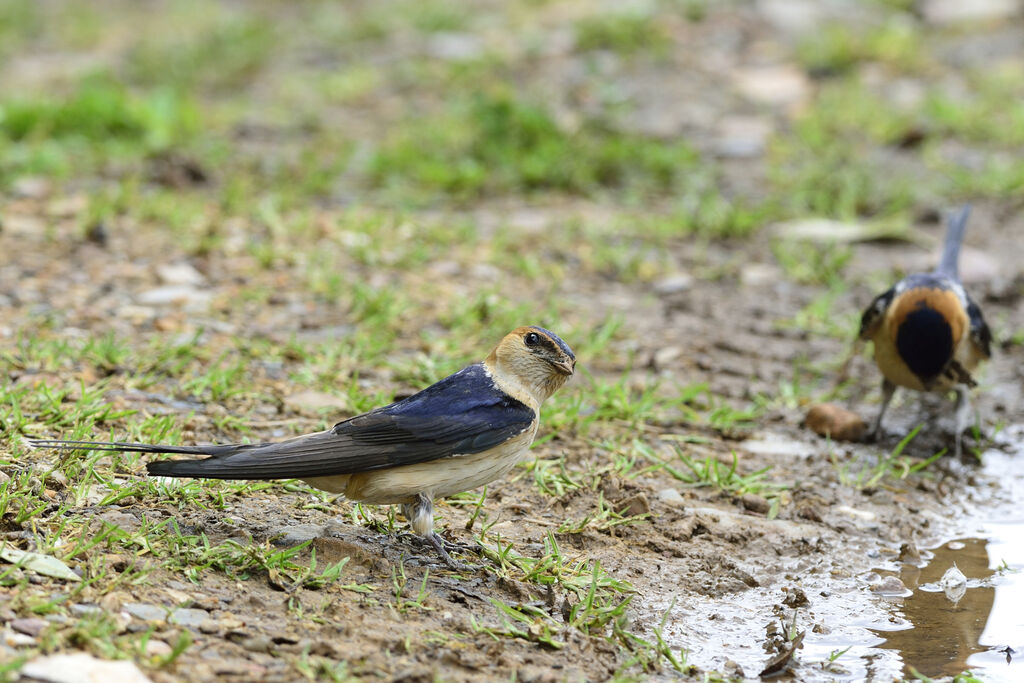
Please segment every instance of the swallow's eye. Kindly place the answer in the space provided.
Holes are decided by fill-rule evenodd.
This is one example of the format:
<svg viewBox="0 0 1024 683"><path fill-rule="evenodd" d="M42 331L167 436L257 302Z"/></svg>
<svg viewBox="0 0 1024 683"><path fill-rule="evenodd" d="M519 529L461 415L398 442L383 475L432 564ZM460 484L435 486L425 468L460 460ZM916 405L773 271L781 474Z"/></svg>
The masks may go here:
<svg viewBox="0 0 1024 683"><path fill-rule="evenodd" d="M534 346L540 343L540 338L538 334L533 332L527 333L524 338L524 341L527 346Z"/></svg>

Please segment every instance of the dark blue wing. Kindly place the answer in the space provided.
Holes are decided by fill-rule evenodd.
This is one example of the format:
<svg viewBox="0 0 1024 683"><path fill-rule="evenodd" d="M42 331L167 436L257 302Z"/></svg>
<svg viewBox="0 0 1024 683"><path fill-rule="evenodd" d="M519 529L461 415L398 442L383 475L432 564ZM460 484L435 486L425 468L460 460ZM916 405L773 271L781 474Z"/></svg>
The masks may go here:
<svg viewBox="0 0 1024 683"><path fill-rule="evenodd" d="M881 322L887 309L891 305L896 293L896 288L894 287L876 297L872 302L864 311L861 318L858 334L858 338L866 341L871 338L878 326Z"/></svg>
<svg viewBox="0 0 1024 683"><path fill-rule="evenodd" d="M992 336L990 328L984 319L979 306L968 296L968 300L967 311L970 322L970 337L972 341L985 358L990 358L991 354Z"/></svg>
<svg viewBox="0 0 1024 683"><path fill-rule="evenodd" d="M444 379L422 391L403 400L336 424L331 432L340 437L348 438L369 450L379 449L389 453L387 465L407 464L429 460L454 454L472 454L492 448L527 429L537 416L532 409L498 389L479 363Z"/></svg>
<svg viewBox="0 0 1024 683"><path fill-rule="evenodd" d="M149 473L158 475L234 479L306 478L357 473L485 451L527 430L537 417L531 408L497 389L482 366L477 363L406 399L338 423L330 430L275 443L185 447L126 443L40 442L41 446L155 453L172 453L211 456L204 459L150 462L147 466Z"/></svg>

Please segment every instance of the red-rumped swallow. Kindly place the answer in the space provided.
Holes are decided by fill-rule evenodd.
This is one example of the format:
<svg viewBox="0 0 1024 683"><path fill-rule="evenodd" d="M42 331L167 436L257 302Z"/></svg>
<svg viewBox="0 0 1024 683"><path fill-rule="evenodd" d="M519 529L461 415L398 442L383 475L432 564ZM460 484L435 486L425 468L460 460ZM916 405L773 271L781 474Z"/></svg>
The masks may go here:
<svg viewBox="0 0 1024 683"><path fill-rule="evenodd" d="M338 423L329 430L272 443L183 446L54 440L31 440L30 445L40 448L68 448L127 452L202 455L208 458L149 462L146 467L150 475L238 480L302 479L316 488L345 495L350 500L374 504L400 504L414 531L429 540L449 565L456 566L433 528L433 500L482 486L506 474L528 450L538 429L540 405L573 375L576 359L570 347L554 333L539 327L523 326L506 335L483 362L473 364L410 397Z"/></svg>
<svg viewBox="0 0 1024 683"><path fill-rule="evenodd" d="M957 395L955 451L960 455L962 433L967 426L970 412L968 390L976 384L971 373L981 361L990 358L992 339L990 330L977 304L966 292L958 277L958 257L971 207L965 206L950 217L940 263L933 272L911 274L877 297L863 313L858 337L860 341L873 341L875 361L883 375L881 408L868 437L877 439L883 417L897 386L928 392L946 392L953 388Z"/></svg>

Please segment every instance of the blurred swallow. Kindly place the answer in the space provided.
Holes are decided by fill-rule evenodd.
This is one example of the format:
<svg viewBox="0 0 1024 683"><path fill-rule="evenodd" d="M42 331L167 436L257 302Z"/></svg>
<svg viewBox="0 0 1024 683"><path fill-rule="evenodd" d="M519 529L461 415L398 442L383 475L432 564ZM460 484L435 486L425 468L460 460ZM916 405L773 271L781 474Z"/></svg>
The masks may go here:
<svg viewBox="0 0 1024 683"><path fill-rule="evenodd" d="M506 335L484 361L469 366L410 397L338 423L328 430L273 443L186 446L54 440L30 440L33 447L210 456L203 459L150 461L146 466L150 475L237 480L301 479L317 488L370 504L399 504L415 532L429 540L449 565L456 566L433 528L433 500L482 486L506 474L528 450L538 429L540 405L573 375L576 359L570 347L554 333L540 327L523 326Z"/></svg>
<svg viewBox="0 0 1024 683"><path fill-rule="evenodd" d="M958 277L958 259L971 207L964 206L949 218L941 260L934 272L910 274L875 299L862 315L858 338L859 342L873 341L875 361L883 375L881 408L869 435L872 440L878 437L882 420L897 386L928 392L946 392L952 389L957 393L955 454L960 455L962 432L967 426L970 412L968 389L977 385L971 374L981 361L991 357L992 335L979 307L966 292Z"/></svg>

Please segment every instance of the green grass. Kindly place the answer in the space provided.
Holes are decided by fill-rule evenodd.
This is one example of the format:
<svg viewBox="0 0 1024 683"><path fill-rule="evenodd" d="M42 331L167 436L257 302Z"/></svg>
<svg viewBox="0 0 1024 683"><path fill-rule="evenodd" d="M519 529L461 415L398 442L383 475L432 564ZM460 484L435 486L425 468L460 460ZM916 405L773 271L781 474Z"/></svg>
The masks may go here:
<svg viewBox="0 0 1024 683"><path fill-rule="evenodd" d="M127 61L127 78L132 82L148 86L157 85L172 86L178 89L223 89L236 87L257 77L260 69L270 57L275 41L274 24L267 17L254 16L227 19L188 33L183 40L141 43L129 52Z"/></svg>
<svg viewBox="0 0 1024 683"><path fill-rule="evenodd" d="M944 449L926 458L907 456L904 451L921 430L922 425L918 425L899 442L890 453L880 455L875 464L871 465L856 461L839 462L835 454L831 454L832 462L837 471L840 482L844 485L859 489L874 489L880 486L903 482L916 476L932 477L932 473L927 469L947 452Z"/></svg>
<svg viewBox="0 0 1024 683"><path fill-rule="evenodd" d="M575 25L576 49L582 52L597 50L607 50L626 55L645 53L661 56L667 53L670 43L670 38L663 23L655 16L638 13L618 12L610 12L591 15L577 21Z"/></svg>
<svg viewBox="0 0 1024 683"><path fill-rule="evenodd" d="M867 62L877 62L895 70L909 72L921 69L924 63L921 34L914 24L903 17L894 17L880 25L868 28L849 24L830 24L802 39L797 48L797 55L801 63L810 73L820 76L835 76L848 73Z"/></svg>
<svg viewBox="0 0 1024 683"><path fill-rule="evenodd" d="M0 101L0 150L4 159L0 166L0 183L23 174L40 174L64 177L74 173L95 172L111 165L139 162L145 156L189 141L201 126L198 111L192 98L169 90L157 89L141 93L132 92L109 77L100 75L82 80L69 94L60 96L44 95L33 97L6 94Z"/></svg>
<svg viewBox="0 0 1024 683"><path fill-rule="evenodd" d="M609 189L647 193L667 190L683 179L685 170L695 166L698 158L686 143L678 142L667 144L611 130L599 121L587 121L575 131L565 131L542 105L522 99L502 89L492 90L468 99L458 99L438 114L411 121L392 134L370 162L369 177L376 186L413 193L441 192L459 200L515 192L558 191L586 195Z"/></svg>

